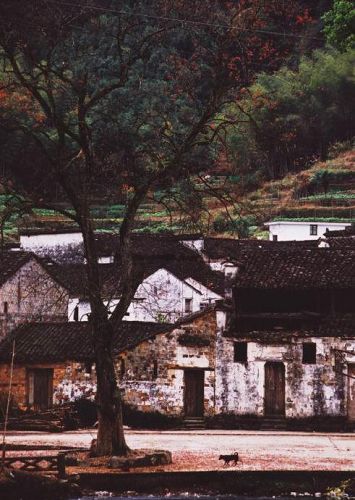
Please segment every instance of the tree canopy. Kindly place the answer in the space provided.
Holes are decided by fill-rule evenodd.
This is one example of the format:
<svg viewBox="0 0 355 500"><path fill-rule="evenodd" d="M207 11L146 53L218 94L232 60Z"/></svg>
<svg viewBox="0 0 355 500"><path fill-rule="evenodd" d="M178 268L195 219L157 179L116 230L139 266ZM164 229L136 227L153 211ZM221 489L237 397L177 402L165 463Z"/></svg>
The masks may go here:
<svg viewBox="0 0 355 500"><path fill-rule="evenodd" d="M343 51L355 47L355 10L354 3L348 0L334 0L332 8L322 16L324 24L324 32L328 43L339 50Z"/></svg>
<svg viewBox="0 0 355 500"><path fill-rule="evenodd" d="M15 190L38 206L55 208L77 222L83 235L88 277L92 328L98 384L97 398L99 421L97 454L125 453L127 449L123 436L120 398L111 352L111 341L114 329L118 328L135 292L130 235L139 206L153 186L169 186L202 170L207 172L215 157L216 140L230 122L222 112L225 106L236 99L242 89L250 85L259 71L267 73L276 70L288 56L304 23L309 20L308 12L296 2L254 0L224 1L205 0L201 12L201 3L188 0L85 0L81 2L40 0L24 7L22 0L2 0L0 7L0 55L2 64L0 78L0 124L2 148L11 153L4 156L3 183L9 191ZM103 298L94 233L95 228L89 208L98 195L116 198L124 194L127 200L116 261L120 268L121 297L110 318ZM63 209L63 200L69 205Z"/></svg>

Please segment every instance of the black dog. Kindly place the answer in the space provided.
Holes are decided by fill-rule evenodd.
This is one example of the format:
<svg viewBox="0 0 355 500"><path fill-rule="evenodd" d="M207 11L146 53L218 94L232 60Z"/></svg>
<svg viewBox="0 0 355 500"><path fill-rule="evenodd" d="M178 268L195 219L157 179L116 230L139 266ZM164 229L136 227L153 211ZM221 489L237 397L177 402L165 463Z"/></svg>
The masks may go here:
<svg viewBox="0 0 355 500"><path fill-rule="evenodd" d="M234 454L226 455L221 455L219 456L219 460L224 460L224 466L227 465L229 465L232 461L234 465L237 465L239 459L239 455L236 451Z"/></svg>

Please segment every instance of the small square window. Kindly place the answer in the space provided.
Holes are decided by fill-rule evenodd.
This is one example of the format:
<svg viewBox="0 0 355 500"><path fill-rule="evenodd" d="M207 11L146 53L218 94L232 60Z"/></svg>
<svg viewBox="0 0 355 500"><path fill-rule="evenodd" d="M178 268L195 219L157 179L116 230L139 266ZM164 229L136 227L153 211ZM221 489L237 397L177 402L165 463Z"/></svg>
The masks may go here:
<svg viewBox="0 0 355 500"><path fill-rule="evenodd" d="M242 363L246 363L248 361L248 357L247 353L248 349L248 345L247 342L235 342L234 345L234 362Z"/></svg>
<svg viewBox="0 0 355 500"><path fill-rule="evenodd" d="M316 364L316 344L314 343L304 343L303 346L303 350L302 363L305 364Z"/></svg>
<svg viewBox="0 0 355 500"><path fill-rule="evenodd" d="M272 238L273 241L278 241L278 235L273 235Z"/></svg>
<svg viewBox="0 0 355 500"><path fill-rule="evenodd" d="M310 235L317 235L318 233L318 226L315 224L311 224L310 227Z"/></svg>

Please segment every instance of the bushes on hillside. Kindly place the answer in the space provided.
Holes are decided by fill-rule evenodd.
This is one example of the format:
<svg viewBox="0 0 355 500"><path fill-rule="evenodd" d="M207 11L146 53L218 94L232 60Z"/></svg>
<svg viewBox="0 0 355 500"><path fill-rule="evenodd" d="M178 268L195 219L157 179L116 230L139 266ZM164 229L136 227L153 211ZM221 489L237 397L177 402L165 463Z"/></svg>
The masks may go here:
<svg viewBox="0 0 355 500"><path fill-rule="evenodd" d="M272 75L261 74L254 85L249 89L244 89L244 98L228 111L238 122L229 135L229 146L237 171L261 170L266 178L273 178L281 176L290 171L297 171L318 158L325 159L331 145L337 141L350 141L354 135L353 106L355 49L341 53L333 49L316 51L311 58L305 57L301 60L297 71L284 68Z"/></svg>

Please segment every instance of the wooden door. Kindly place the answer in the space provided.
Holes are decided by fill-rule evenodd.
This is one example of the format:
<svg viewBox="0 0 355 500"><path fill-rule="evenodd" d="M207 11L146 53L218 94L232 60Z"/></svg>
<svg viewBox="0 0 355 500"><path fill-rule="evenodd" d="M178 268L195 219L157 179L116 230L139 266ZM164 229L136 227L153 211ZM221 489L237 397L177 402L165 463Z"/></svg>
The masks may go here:
<svg viewBox="0 0 355 500"><path fill-rule="evenodd" d="M202 417L204 413L204 370L184 370L184 402L185 416L190 417Z"/></svg>
<svg viewBox="0 0 355 500"><path fill-rule="evenodd" d="M265 367L265 416L285 416L285 368L283 363L279 362L266 362Z"/></svg>
<svg viewBox="0 0 355 500"><path fill-rule="evenodd" d="M348 381L348 416L349 420L354 421L355 421L355 364L349 364L348 367L348 376L349 374Z"/></svg>
<svg viewBox="0 0 355 500"><path fill-rule="evenodd" d="M53 396L53 369L34 369L29 371L28 376L28 387L29 395L28 400L30 405L36 410L41 410L46 409L52 406Z"/></svg>

